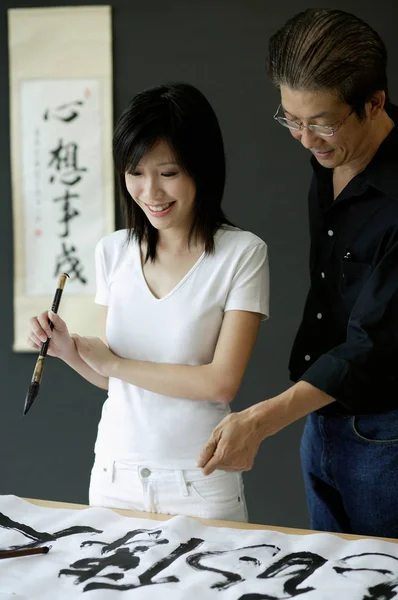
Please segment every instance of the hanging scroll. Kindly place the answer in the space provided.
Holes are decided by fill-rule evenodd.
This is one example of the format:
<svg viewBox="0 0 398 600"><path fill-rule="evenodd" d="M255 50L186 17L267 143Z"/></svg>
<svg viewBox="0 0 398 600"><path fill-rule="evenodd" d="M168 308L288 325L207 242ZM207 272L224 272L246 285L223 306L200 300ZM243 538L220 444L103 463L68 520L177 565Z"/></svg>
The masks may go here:
<svg viewBox="0 0 398 600"><path fill-rule="evenodd" d="M29 317L49 308L59 274L66 271L70 277L61 315L66 320L70 329L82 335L99 335L98 313L93 301L95 290L94 247L100 238L114 229L114 197L111 149L112 115L111 19L109 7L92 7L17 9L9 11L10 101L11 123L11 159L14 245L14 351L27 351L26 336Z"/></svg>

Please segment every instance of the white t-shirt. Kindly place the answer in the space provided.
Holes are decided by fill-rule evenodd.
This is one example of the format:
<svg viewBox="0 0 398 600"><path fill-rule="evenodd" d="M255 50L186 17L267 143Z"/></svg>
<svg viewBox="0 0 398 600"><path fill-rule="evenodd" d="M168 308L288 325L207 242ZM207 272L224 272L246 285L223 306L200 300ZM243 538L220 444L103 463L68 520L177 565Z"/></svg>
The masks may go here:
<svg viewBox="0 0 398 600"><path fill-rule="evenodd" d="M215 252L212 256L203 254L176 287L161 299L157 299L149 289L143 274L139 246L136 241L126 242L126 230L119 230L103 238L98 244L96 250L97 292L95 302L108 307L106 334L109 346L114 353L123 358L160 363L192 365L203 365L212 362L225 311L242 310L261 313L264 319L268 317L269 282L267 246L260 238L249 232L230 227L223 227L215 233ZM151 392L115 378L110 378L108 396L104 404L95 449L96 454L105 454L119 460L129 460L155 468L186 469L194 467L200 451L215 427L231 411L227 403L175 398Z"/></svg>

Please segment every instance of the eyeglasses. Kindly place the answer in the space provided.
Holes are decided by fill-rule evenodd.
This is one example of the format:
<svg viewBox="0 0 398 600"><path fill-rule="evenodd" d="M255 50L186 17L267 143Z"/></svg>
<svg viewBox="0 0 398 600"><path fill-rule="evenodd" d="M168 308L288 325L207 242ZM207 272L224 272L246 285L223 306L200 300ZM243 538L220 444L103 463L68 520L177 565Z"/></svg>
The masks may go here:
<svg viewBox="0 0 398 600"><path fill-rule="evenodd" d="M279 123L283 126L291 130L295 131L299 131L305 128L309 129L314 134L326 137L333 136L340 128L348 118L354 111L353 108L346 117L334 126L312 124L308 125L304 125L301 123L287 119L278 115L281 105L279 105L277 110L273 118Z"/></svg>

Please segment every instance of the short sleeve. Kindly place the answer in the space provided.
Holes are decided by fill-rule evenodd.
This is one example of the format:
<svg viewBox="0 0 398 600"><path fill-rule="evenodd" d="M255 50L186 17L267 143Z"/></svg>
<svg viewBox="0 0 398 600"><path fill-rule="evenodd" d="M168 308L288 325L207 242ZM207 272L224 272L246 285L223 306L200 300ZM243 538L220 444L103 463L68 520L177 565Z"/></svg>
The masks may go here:
<svg viewBox="0 0 398 600"><path fill-rule="evenodd" d="M261 242L243 252L237 264L237 266L227 298L224 311L235 310L241 310L260 313L263 320L268 318L269 314L269 268L267 246L264 242Z"/></svg>
<svg viewBox="0 0 398 600"><path fill-rule="evenodd" d="M103 242L102 240L99 241L95 249L95 257L96 279L96 288L95 303L106 306L109 306L109 292L108 279L106 269L106 265L104 253Z"/></svg>

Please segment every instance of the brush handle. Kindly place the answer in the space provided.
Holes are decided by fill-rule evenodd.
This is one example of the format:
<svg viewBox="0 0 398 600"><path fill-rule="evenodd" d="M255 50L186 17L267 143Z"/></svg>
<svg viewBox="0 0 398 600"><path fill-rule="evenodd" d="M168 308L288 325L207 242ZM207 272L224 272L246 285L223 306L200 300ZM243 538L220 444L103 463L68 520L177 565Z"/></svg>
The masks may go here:
<svg viewBox="0 0 398 600"><path fill-rule="evenodd" d="M39 392L44 366L44 364L50 342L50 338L46 338L48 339L42 344L36 363L29 388L25 400L23 415L27 413L33 404ZM59 278L51 309L55 313L57 313L65 284L69 275L65 273L59 276ZM54 326L49 318L50 329L53 330Z"/></svg>
<svg viewBox="0 0 398 600"><path fill-rule="evenodd" d="M48 553L50 549L47 545L42 547L34 548L29 548L17 550L4 551L0 551L0 559L4 559L18 557Z"/></svg>
<svg viewBox="0 0 398 600"><path fill-rule="evenodd" d="M53 301L51 308L52 311L57 314L60 302L62 295L63 289L57 288ZM50 341L50 338L46 338L48 339L42 344L41 349L39 355L45 357L47 354L48 349ZM49 318L48 321L51 331L53 330L54 326L51 320Z"/></svg>
<svg viewBox="0 0 398 600"><path fill-rule="evenodd" d="M53 302L51 308L52 311L57 314L62 295L66 280L69 276L66 274L62 274L59 278L57 288L54 295ZM38 357L46 357L50 341L50 338L46 338L48 339L42 344L40 352ZM54 326L50 319L48 319L51 331L53 330ZM32 381L36 380L32 376Z"/></svg>

